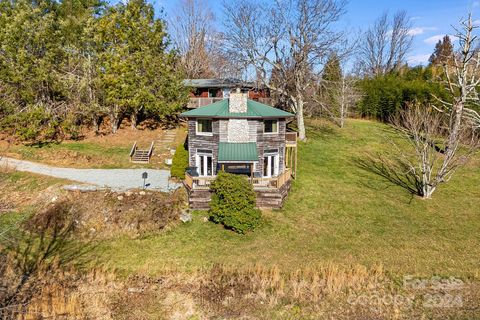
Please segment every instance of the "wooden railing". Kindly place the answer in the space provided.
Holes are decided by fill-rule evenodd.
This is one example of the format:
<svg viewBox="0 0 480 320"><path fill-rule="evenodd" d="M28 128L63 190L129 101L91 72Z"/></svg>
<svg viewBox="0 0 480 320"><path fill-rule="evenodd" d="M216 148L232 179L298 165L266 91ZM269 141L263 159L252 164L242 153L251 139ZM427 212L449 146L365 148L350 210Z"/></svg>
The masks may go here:
<svg viewBox="0 0 480 320"><path fill-rule="evenodd" d="M208 105L212 103L220 101L224 99L225 98L218 97L220 98L208 98L196 97L192 97L187 104L187 108L193 109L196 108Z"/></svg>
<svg viewBox="0 0 480 320"><path fill-rule="evenodd" d="M297 144L298 133L296 132L286 132L285 135L286 144L292 146Z"/></svg>
<svg viewBox="0 0 480 320"><path fill-rule="evenodd" d="M130 153L129 157L130 155L130 160L131 160L137 149L137 142L135 141L131 149Z"/></svg>
<svg viewBox="0 0 480 320"><path fill-rule="evenodd" d="M190 175L187 173L185 173L185 185L190 189L202 190L206 190L210 189L210 184L214 181L216 177L215 176L201 177L194 177Z"/></svg>
<svg viewBox="0 0 480 320"><path fill-rule="evenodd" d="M254 188L270 188L279 189L287 182L291 179L291 174L292 172L290 168L287 168L283 173L276 177L268 178L249 178ZM186 172L184 181L186 186L190 189L201 190L206 190L210 189L211 183L215 180L216 176L200 177L193 177Z"/></svg>
<svg viewBox="0 0 480 320"><path fill-rule="evenodd" d="M148 151L148 157L150 158L152 156L154 147L154 142L153 140Z"/></svg>
<svg viewBox="0 0 480 320"><path fill-rule="evenodd" d="M252 183L255 189L256 188L274 188L278 189L282 187L285 183L289 181L291 177L291 169L287 168L283 173L276 177L270 178L252 178Z"/></svg>

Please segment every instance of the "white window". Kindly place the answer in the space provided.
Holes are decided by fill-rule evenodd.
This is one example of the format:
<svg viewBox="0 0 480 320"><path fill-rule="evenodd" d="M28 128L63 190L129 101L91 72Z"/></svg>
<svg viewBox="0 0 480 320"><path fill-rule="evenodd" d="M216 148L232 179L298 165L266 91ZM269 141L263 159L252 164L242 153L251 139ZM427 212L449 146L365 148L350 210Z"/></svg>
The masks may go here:
<svg viewBox="0 0 480 320"><path fill-rule="evenodd" d="M274 134L278 133L278 120L264 120L264 133L270 133Z"/></svg>
<svg viewBox="0 0 480 320"><path fill-rule="evenodd" d="M196 165L199 176L212 176L213 174L213 162L212 151L210 150L203 150L199 149L198 151L197 149L196 161Z"/></svg>
<svg viewBox="0 0 480 320"><path fill-rule="evenodd" d="M196 131L197 135L211 135L213 134L212 125L212 120L210 119L197 119L196 124Z"/></svg>
<svg viewBox="0 0 480 320"><path fill-rule="evenodd" d="M266 177L273 177L278 175L279 173L279 156L277 148L272 150L265 150L264 154L263 163L263 176Z"/></svg>

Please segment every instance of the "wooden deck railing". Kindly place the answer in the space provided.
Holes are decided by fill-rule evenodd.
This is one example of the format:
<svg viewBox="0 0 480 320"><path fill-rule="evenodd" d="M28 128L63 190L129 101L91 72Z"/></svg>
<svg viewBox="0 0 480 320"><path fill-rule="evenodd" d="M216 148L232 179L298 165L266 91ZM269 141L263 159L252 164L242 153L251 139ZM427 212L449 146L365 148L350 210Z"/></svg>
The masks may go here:
<svg viewBox="0 0 480 320"><path fill-rule="evenodd" d="M208 105L212 103L220 101L224 99L225 98L218 97L220 98L208 98L196 97L192 97L187 104L187 108L193 109L196 108Z"/></svg>
<svg viewBox="0 0 480 320"><path fill-rule="evenodd" d="M286 144L292 146L297 144L298 133L296 132L286 132L285 135Z"/></svg>
<svg viewBox="0 0 480 320"><path fill-rule="evenodd" d="M287 168L283 173L276 177L268 178L253 178L252 181L254 188L274 188L278 189L282 187L285 183L289 181L291 177L291 169Z"/></svg>
<svg viewBox="0 0 480 320"><path fill-rule="evenodd" d="M266 188L270 188L279 189L287 182L291 179L292 170L288 167L283 173L276 177L268 178L251 178L250 180L254 188L259 188L261 189ZM215 180L216 176L202 177L193 177L186 172L184 181L185 185L190 189L201 190L206 190L210 189L211 183Z"/></svg>
<svg viewBox="0 0 480 320"><path fill-rule="evenodd" d="M220 101L227 98L219 97L208 97L210 98L202 97L191 97L188 103L187 104L187 108L193 109L196 108L208 105L212 103ZM271 98L256 98L258 99L253 99L261 103L269 105L271 105Z"/></svg>
<svg viewBox="0 0 480 320"><path fill-rule="evenodd" d="M190 175L187 173L185 173L185 184L189 189L204 190L208 190L210 187L211 183L215 180L216 176L200 177L194 177Z"/></svg>

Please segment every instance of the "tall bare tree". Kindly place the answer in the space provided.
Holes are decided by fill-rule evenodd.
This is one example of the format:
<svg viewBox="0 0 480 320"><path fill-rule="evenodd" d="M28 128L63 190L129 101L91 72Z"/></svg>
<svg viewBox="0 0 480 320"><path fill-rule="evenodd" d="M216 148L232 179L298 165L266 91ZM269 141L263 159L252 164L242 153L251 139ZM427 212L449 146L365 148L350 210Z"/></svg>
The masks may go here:
<svg viewBox="0 0 480 320"><path fill-rule="evenodd" d="M236 54L239 61L252 67L258 79L269 89L286 97L290 108L296 115L300 139L306 139L304 120L304 107L308 97L312 92L314 84L312 77L317 73L329 55L344 38L342 33L334 30L333 25L344 13L345 4L344 0L278 0L273 3L247 1L237 1L232 4L225 4L225 23L227 47L229 51ZM277 78L275 82L270 81L273 74Z"/></svg>
<svg viewBox="0 0 480 320"><path fill-rule="evenodd" d="M346 120L350 114L352 109L361 97L361 94L357 88L357 79L350 75L342 74L339 80L326 82L323 80L323 85L328 92L330 99L326 99L325 95L315 95L314 101L319 105L324 114L332 121L341 128L343 128Z"/></svg>
<svg viewBox="0 0 480 320"><path fill-rule="evenodd" d="M216 29L215 24L215 17L207 2L203 0L182 0L178 7L177 12L170 24L170 30L174 41L174 45L181 55L181 62L187 77L192 79L217 77L221 78L240 77L242 70L242 66L231 61L231 57L223 50L224 34Z"/></svg>
<svg viewBox="0 0 480 320"><path fill-rule="evenodd" d="M178 13L170 24L171 33L173 37L174 43L182 58L181 61L184 68L187 78L207 78L213 75L212 68L210 64L208 44L210 37L213 37L213 24L214 16L205 0L182 0L177 10Z"/></svg>
<svg viewBox="0 0 480 320"><path fill-rule="evenodd" d="M412 23L405 11L399 11L393 15L393 20L389 20L389 14L385 13L377 19L373 26L366 31L364 35L364 40L360 45L359 64L362 70L365 74L373 76L385 74L392 71L397 70L406 62L406 55L411 48L413 37L410 31L412 27Z"/></svg>

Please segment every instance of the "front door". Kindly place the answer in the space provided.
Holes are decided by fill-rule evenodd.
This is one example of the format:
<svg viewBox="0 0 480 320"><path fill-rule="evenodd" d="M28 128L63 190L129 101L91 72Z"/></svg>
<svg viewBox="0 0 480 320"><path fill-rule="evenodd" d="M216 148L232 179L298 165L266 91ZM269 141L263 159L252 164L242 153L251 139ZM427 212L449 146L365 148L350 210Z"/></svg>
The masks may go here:
<svg viewBox="0 0 480 320"><path fill-rule="evenodd" d="M268 154L264 156L263 167L263 176L266 177L272 177L278 175L279 169L279 158L278 154Z"/></svg>
<svg viewBox="0 0 480 320"><path fill-rule="evenodd" d="M200 176L212 176L213 174L213 164L212 155L204 154L201 154L197 155L197 161L196 165L198 169L198 172Z"/></svg>

